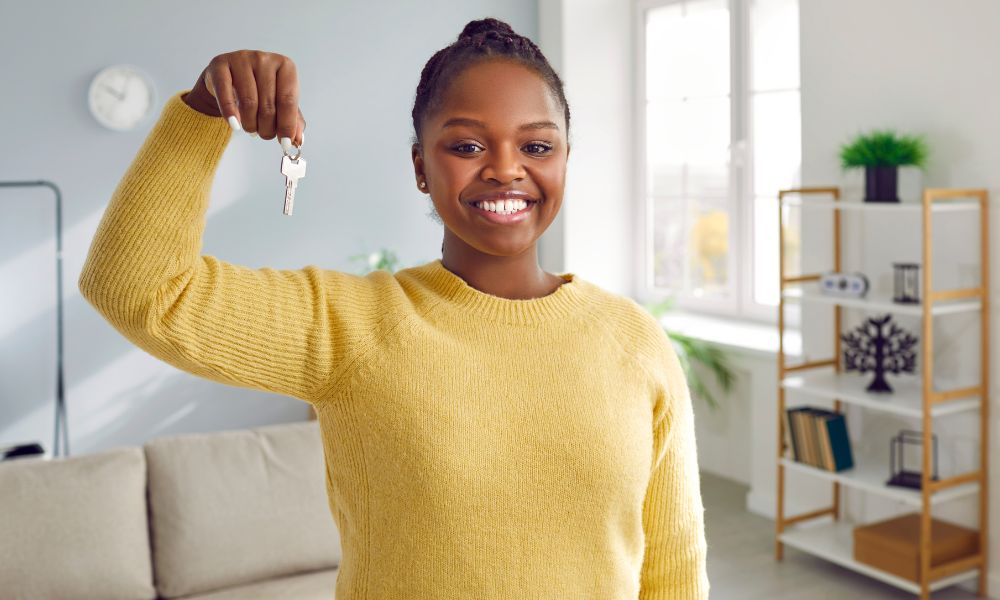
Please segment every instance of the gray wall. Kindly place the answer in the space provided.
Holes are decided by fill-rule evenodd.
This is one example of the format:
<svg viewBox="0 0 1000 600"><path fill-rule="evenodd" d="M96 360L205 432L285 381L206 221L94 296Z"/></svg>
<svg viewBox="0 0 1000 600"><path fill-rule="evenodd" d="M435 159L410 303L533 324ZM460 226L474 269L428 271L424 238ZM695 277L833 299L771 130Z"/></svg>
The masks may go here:
<svg viewBox="0 0 1000 600"><path fill-rule="evenodd" d="M308 264L353 272L361 267L346 257L386 246L397 252L406 267L439 257L442 227L426 217L430 204L415 188L409 149L411 104L422 66L433 53L453 40L467 21L491 15L508 21L519 33L536 38L537 0L470 0L406 2L297 2L287 15L273 2L4 2L0 30L5 86L0 98L0 114L6 115L0 179L49 179L60 185L64 195L63 224L66 376L72 454L87 453L168 433L239 428L306 418L309 407L297 400L219 384L192 376L158 361L128 343L80 297L75 284L92 236L109 198L171 93L191 87L204 66L215 54L248 47L288 54L299 66L302 111L308 122L304 153L311 167L297 194L295 216L281 215L283 180L277 171L280 150L275 142L235 135L221 162L213 190L202 252L251 267L298 268ZM49 449L52 443L55 347L54 218L50 193L0 190L0 445L38 440ZM87 87L100 68L117 63L134 63L153 77L159 97L152 115L134 130L123 134L104 129L88 114Z"/></svg>

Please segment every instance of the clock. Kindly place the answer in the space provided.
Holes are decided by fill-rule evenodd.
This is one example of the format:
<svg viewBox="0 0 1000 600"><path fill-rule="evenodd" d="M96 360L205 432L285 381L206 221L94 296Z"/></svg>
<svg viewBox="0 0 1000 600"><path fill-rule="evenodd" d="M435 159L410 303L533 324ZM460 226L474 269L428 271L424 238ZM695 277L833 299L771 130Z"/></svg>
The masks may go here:
<svg viewBox="0 0 1000 600"><path fill-rule="evenodd" d="M118 131L124 131L132 129L150 113L156 101L155 89L149 76L135 66L123 64L106 67L92 79L88 96L90 111L99 123L110 129Z"/></svg>

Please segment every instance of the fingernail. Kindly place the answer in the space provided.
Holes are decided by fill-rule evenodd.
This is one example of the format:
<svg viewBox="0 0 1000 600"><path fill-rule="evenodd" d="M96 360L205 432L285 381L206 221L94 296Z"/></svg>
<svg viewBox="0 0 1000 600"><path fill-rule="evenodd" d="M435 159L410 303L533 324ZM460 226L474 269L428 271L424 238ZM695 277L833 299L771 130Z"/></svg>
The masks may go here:
<svg viewBox="0 0 1000 600"><path fill-rule="evenodd" d="M253 138L259 138L259 136L257 132L249 132L249 135Z"/></svg>
<svg viewBox="0 0 1000 600"><path fill-rule="evenodd" d="M242 128L238 120L235 115L228 116L228 121L231 127L235 131L240 131Z"/></svg>
<svg viewBox="0 0 1000 600"><path fill-rule="evenodd" d="M300 135L300 143L304 145L304 130Z"/></svg>
<svg viewBox="0 0 1000 600"><path fill-rule="evenodd" d="M284 152L289 152L291 149L291 141L289 137L280 137L280 144Z"/></svg>

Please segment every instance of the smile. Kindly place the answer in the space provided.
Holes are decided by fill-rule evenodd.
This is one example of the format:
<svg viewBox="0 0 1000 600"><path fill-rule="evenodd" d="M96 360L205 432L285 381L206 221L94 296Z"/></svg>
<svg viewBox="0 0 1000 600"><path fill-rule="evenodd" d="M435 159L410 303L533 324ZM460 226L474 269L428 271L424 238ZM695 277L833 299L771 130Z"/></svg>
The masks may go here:
<svg viewBox="0 0 1000 600"><path fill-rule="evenodd" d="M519 222L527 218L528 214L532 211L536 202L532 201L516 200L511 201L511 209L507 211L505 202L481 202L470 205L474 211L493 223L506 224ZM497 210L503 205L504 209Z"/></svg>

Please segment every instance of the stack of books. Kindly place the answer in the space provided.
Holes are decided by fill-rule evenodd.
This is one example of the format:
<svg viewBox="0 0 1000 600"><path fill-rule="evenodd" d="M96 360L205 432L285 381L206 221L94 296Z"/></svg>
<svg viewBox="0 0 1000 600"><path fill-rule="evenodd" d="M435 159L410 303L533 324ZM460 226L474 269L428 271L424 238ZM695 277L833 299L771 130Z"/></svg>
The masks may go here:
<svg viewBox="0 0 1000 600"><path fill-rule="evenodd" d="M786 409L786 424L787 440L792 450L792 458L798 462L829 471L837 472L852 468L854 464L845 416L826 409L807 406Z"/></svg>

